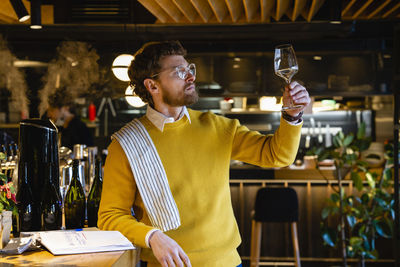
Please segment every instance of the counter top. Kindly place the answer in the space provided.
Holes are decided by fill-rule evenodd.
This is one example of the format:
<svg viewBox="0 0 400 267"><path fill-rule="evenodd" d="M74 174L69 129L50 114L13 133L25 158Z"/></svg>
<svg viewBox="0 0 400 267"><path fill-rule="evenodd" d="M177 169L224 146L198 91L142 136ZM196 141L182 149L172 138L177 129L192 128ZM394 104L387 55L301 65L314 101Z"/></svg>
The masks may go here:
<svg viewBox="0 0 400 267"><path fill-rule="evenodd" d="M85 266L108 267L112 266L115 267L126 267L130 266L134 267L138 261L138 249L132 250L94 253L81 254L67 255L55 256L45 250L29 252L25 252L20 255L8 255L0 254L0 258L1 266L5 265L6 266L67 266L71 267L74 266Z"/></svg>

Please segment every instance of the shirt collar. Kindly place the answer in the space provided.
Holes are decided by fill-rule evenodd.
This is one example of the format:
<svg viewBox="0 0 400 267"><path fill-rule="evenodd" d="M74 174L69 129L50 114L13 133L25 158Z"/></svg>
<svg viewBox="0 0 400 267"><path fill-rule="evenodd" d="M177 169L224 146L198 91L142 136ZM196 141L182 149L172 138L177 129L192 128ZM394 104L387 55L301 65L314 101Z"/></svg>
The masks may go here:
<svg viewBox="0 0 400 267"><path fill-rule="evenodd" d="M162 132L163 132L164 125L167 123L171 123L175 122L174 118L172 117L168 117L154 109L149 105L147 105L146 117ZM186 116L189 122L190 123L191 123L190 116L186 107L187 106L183 106L183 108L177 120L175 121L178 121L184 117L185 116Z"/></svg>

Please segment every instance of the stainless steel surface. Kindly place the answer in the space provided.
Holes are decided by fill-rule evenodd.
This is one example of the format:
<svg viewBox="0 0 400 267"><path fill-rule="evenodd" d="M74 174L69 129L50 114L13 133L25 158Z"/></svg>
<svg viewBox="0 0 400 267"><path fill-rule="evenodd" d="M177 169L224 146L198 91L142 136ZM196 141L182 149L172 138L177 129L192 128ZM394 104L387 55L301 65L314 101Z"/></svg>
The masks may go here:
<svg viewBox="0 0 400 267"><path fill-rule="evenodd" d="M84 150L86 147L86 145L82 144L75 144L73 148L74 159L80 159L80 160L84 158Z"/></svg>

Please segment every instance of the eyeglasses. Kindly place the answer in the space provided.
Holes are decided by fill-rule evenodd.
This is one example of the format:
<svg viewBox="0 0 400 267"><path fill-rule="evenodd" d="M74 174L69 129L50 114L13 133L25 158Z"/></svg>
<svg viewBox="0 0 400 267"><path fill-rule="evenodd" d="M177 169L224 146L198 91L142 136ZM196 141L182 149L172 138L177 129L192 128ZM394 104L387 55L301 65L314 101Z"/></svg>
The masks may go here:
<svg viewBox="0 0 400 267"><path fill-rule="evenodd" d="M189 72L192 76L196 76L196 67L194 63L192 63L187 66L188 67L180 66L175 67L175 71L180 79L184 80L188 78ZM165 70L151 76L151 78L153 78L157 76L163 72L168 70Z"/></svg>

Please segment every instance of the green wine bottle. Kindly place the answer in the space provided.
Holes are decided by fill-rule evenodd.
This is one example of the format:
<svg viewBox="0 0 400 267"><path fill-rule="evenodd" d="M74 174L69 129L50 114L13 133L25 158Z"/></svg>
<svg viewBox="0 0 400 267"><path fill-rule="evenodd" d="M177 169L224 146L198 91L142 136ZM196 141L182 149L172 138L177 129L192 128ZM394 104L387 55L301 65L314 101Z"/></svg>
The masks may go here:
<svg viewBox="0 0 400 267"><path fill-rule="evenodd" d="M97 227L98 213L99 206L101 198L102 188L102 162L100 157L96 158L95 167L95 174L91 189L88 196L87 205L88 226L91 227Z"/></svg>
<svg viewBox="0 0 400 267"><path fill-rule="evenodd" d="M85 217L85 211L86 207L85 196L82 186L79 179L79 160L74 159L73 164L73 172L72 179L69 185L65 198L64 210L65 212L65 224L67 229L75 229L84 227Z"/></svg>
<svg viewBox="0 0 400 267"><path fill-rule="evenodd" d="M53 169L55 168L54 163L48 163L47 170L46 170L48 177L45 182L41 205L41 217L42 229L47 231L48 230L57 230L61 229L62 221L62 211L60 193L59 188L56 188L55 184L56 184L55 180L59 177L55 177Z"/></svg>
<svg viewBox="0 0 400 267"><path fill-rule="evenodd" d="M39 203L36 203L30 186L28 180L28 163L20 163L21 165L19 171L20 172L19 179L18 191L16 196L18 211L18 230L22 232L31 231L36 231L40 230L40 222Z"/></svg>

